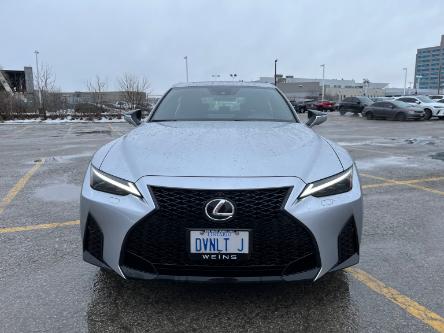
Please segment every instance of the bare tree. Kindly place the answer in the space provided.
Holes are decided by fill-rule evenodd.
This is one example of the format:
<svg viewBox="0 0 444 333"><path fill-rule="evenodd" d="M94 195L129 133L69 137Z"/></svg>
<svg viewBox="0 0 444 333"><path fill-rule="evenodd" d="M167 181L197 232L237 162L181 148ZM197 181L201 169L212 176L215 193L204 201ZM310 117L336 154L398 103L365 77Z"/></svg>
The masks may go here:
<svg viewBox="0 0 444 333"><path fill-rule="evenodd" d="M87 81L87 87L88 91L92 93L94 103L99 106L102 107L103 99L103 93L106 89L107 85L106 81L101 79L99 75L95 75L97 76L91 81Z"/></svg>
<svg viewBox="0 0 444 333"><path fill-rule="evenodd" d="M46 111L52 111L58 107L55 102L59 98L55 98L55 94L59 95L58 91L55 86L56 77L52 70L50 66L42 64L40 67L39 76L36 75L36 85L40 90L41 102L40 109L42 117L46 119Z"/></svg>
<svg viewBox="0 0 444 333"><path fill-rule="evenodd" d="M122 92L122 99L134 108L141 106L145 106L146 102L150 87L149 81L143 76L139 77L133 74L126 73L118 79L118 83Z"/></svg>

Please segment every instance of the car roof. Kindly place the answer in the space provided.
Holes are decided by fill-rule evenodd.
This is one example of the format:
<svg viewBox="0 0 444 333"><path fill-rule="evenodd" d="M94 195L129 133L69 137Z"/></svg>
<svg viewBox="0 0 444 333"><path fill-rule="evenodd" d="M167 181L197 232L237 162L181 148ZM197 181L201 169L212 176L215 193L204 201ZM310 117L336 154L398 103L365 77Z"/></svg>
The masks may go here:
<svg viewBox="0 0 444 333"><path fill-rule="evenodd" d="M251 87L272 88L276 88L273 84L267 83L255 82L233 81L205 81L201 82L194 82L182 83L178 83L172 86L173 88L196 87L222 86L228 86Z"/></svg>

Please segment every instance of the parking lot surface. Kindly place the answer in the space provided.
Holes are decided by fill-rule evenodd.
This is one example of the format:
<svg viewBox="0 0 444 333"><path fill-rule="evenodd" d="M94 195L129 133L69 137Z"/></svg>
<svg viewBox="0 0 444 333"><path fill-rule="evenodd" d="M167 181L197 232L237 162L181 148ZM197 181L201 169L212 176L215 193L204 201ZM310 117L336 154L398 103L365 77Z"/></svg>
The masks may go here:
<svg viewBox="0 0 444 333"><path fill-rule="evenodd" d="M444 332L444 241L444 121L437 120L416 122L370 121L354 116L341 116L333 112L326 123L314 128L316 132L340 144L350 152L356 161L363 185L365 212L360 264L349 270L329 274L314 283L266 285L231 285L181 284L151 281L129 281L82 262L79 224L79 195L82 178L91 157L98 147L131 130L129 125L122 123L0 124L0 255L0 332L181 332L185 331L244 332L296 331L307 332Z"/></svg>

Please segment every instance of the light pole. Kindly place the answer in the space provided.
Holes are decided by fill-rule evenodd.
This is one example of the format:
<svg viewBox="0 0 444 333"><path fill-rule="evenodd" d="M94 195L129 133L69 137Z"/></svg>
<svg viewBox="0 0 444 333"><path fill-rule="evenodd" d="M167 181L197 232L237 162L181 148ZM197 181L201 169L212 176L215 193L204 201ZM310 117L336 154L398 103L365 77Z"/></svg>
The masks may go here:
<svg viewBox="0 0 444 333"><path fill-rule="evenodd" d="M40 81L39 71L38 56L39 52L40 51L36 50L33 52L35 53L36 67L37 82L38 96L38 108L42 107L41 106L41 98Z"/></svg>
<svg viewBox="0 0 444 333"><path fill-rule="evenodd" d="M319 66L322 67L322 95L321 100L324 100L325 90L325 64L323 64Z"/></svg>
<svg viewBox="0 0 444 333"><path fill-rule="evenodd" d="M233 82L237 76L237 75L235 72L234 74L230 74L230 77L232 78Z"/></svg>
<svg viewBox="0 0 444 333"><path fill-rule="evenodd" d="M189 80L188 71L188 58L186 55L184 58L185 62L186 72L186 82L190 81Z"/></svg>
<svg viewBox="0 0 444 333"><path fill-rule="evenodd" d="M441 83L441 79L442 65L439 66L438 79L438 84L437 93L440 94Z"/></svg>
<svg viewBox="0 0 444 333"><path fill-rule="evenodd" d="M277 72L277 65L278 59L275 59L274 62L274 84L276 87L277 81L277 76L276 78Z"/></svg>
<svg viewBox="0 0 444 333"><path fill-rule="evenodd" d="M423 77L420 75L416 75L416 80L417 78L416 85L416 93L417 95L420 88L420 79Z"/></svg>
<svg viewBox="0 0 444 333"><path fill-rule="evenodd" d="M406 91L407 77L407 68L405 67L403 68L404 72L404 88L403 93L404 97L406 95Z"/></svg>
<svg viewBox="0 0 444 333"><path fill-rule="evenodd" d="M215 81L219 80L217 79L220 78L220 74L214 74L210 76L213 76L211 77L215 79Z"/></svg>

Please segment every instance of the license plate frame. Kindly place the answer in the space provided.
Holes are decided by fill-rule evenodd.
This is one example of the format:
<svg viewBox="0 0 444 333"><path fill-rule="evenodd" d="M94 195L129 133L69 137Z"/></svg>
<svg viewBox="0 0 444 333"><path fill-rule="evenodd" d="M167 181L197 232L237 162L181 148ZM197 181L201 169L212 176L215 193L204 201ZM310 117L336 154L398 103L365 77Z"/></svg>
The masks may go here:
<svg viewBox="0 0 444 333"><path fill-rule="evenodd" d="M194 261L207 262L224 262L243 261L248 260L251 256L252 251L253 235L252 229L225 228L190 228L186 230L186 244L187 248L186 250L190 259ZM210 231L217 232L248 232L248 240L247 253L207 253L191 253L191 232L193 231L206 232Z"/></svg>

